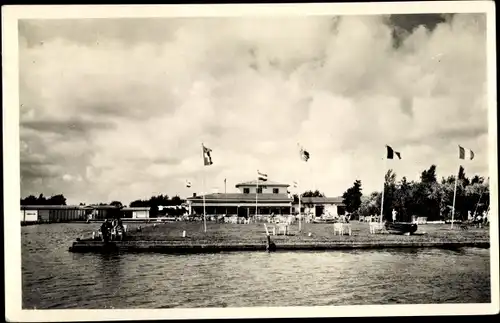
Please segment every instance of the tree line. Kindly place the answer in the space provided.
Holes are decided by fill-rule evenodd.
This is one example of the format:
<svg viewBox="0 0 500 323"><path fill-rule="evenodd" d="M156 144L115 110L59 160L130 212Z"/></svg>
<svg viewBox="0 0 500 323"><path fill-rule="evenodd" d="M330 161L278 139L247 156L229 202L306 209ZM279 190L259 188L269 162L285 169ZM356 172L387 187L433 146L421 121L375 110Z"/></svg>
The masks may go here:
<svg viewBox="0 0 500 323"><path fill-rule="evenodd" d="M158 196L153 196L148 199L139 199L131 202L129 207L133 207L174 206L179 206L186 201L177 196L170 197L167 195L156 195ZM41 194L38 197L31 195L22 199L21 200L21 205L66 205L66 199L63 194L59 194L52 196L48 198ZM92 205L108 205L115 206L120 208L128 206L119 201L116 200L109 203L105 203L101 202ZM79 205L84 206L86 203L79 203Z"/></svg>
<svg viewBox="0 0 500 323"><path fill-rule="evenodd" d="M406 177L402 177L398 182L396 178L396 174L391 168L385 175L385 183L383 207L383 218L387 220L391 218L392 209L398 211L398 221L411 221L412 216L425 217L430 221L451 219L455 181L456 176L443 177L439 182L436 175L436 166L432 165L429 169L422 171L419 181L408 181ZM466 220L469 214L481 214L489 209L490 193L489 184L485 178L477 175L471 178L467 177L463 167L459 168L455 205L455 219ZM357 180L352 187L344 192L343 199L347 211L357 216L380 215L382 195L379 191L372 192L369 196L363 198L361 185L361 181Z"/></svg>
<svg viewBox="0 0 500 323"><path fill-rule="evenodd" d="M63 194L60 194L54 195L48 198L46 197L42 194L41 194L37 197L33 195L30 195L21 200L21 205L66 205L66 199Z"/></svg>

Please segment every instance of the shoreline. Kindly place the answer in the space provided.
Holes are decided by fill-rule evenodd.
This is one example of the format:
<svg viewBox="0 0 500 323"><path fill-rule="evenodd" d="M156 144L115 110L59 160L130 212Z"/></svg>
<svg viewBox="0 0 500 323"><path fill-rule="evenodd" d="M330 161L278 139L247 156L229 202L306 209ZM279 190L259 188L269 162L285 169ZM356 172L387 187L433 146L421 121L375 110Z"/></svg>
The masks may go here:
<svg viewBox="0 0 500 323"><path fill-rule="evenodd" d="M266 251L266 244L261 242L245 242L201 243L191 243L168 241L116 241L110 242L106 245L101 241L91 241L82 240L78 241L74 241L68 252L77 253L128 252L135 253L157 253L180 254L215 253L226 252L255 251ZM342 250L373 249L430 248L458 248L467 247L490 248L490 242L484 238L480 240L460 241L455 241L451 240L447 241L333 241L299 242L294 243L286 242L276 242L276 251L315 251Z"/></svg>

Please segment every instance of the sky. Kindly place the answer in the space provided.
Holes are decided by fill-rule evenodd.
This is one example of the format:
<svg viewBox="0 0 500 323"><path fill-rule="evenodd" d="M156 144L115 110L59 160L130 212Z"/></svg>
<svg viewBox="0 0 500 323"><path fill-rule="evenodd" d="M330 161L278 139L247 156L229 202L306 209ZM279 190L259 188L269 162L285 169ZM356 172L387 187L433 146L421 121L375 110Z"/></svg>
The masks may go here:
<svg viewBox="0 0 500 323"><path fill-rule="evenodd" d="M236 192L236 183L257 179L257 170L267 174L272 181L288 183L298 180L301 191L317 189L329 196L339 196L357 180L361 180L364 195L382 188L384 172L391 167L400 179L417 180L423 170L435 163L438 177L456 174L459 166L458 145L474 150L475 160L462 162L468 175L488 176L488 112L486 90L486 30L484 14L458 14L454 15L342 16L199 18L24 20L19 22L21 196L64 194L70 204L120 201L125 204L157 194L191 196L193 192L224 192L224 178L227 178L227 192ZM201 143L212 149L213 166L203 166ZM402 160L384 161L386 144L402 154ZM311 154L307 163L299 158L298 142ZM186 180L192 181L192 188L185 187Z"/></svg>

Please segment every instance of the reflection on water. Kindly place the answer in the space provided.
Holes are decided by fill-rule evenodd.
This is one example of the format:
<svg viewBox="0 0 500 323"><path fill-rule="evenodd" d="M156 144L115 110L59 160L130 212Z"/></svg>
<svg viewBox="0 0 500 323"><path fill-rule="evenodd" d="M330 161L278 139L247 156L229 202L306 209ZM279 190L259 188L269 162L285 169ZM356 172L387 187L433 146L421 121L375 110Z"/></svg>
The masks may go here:
<svg viewBox="0 0 500 323"><path fill-rule="evenodd" d="M23 308L152 308L191 307L353 305L402 303L406 304L439 303L467 303L490 302L489 249L466 248L455 250L425 249L413 249L336 251L332 252L279 252L271 254L263 252L249 252L189 255L133 254L112 255L98 254L72 254L67 251L72 240L83 233L95 230L94 225L78 224L55 224L22 227Z"/></svg>

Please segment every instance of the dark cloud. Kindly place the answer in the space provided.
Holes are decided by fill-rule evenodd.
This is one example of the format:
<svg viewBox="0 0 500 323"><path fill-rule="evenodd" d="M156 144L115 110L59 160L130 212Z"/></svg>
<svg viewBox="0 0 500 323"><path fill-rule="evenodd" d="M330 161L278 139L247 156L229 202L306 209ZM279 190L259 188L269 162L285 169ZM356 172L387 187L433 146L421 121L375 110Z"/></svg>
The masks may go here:
<svg viewBox="0 0 500 323"><path fill-rule="evenodd" d="M36 120L22 121L21 126L28 129L35 130L41 132L47 132L66 136L70 136L73 134L80 135L84 135L93 131L94 130L106 130L113 129L115 125L111 122L87 120L71 119L65 120Z"/></svg>
<svg viewBox="0 0 500 323"><path fill-rule="evenodd" d="M396 49L401 46L406 38L414 32L414 30L421 26L425 27L425 28L431 32L435 29L438 24L445 22L452 17L452 15L436 14L398 14L396 15L390 15L387 20L388 25L392 28L393 45Z"/></svg>
<svg viewBox="0 0 500 323"><path fill-rule="evenodd" d="M107 18L97 19L86 18L88 19L61 19L39 20L20 20L18 27L19 33L27 42L28 47L42 46L46 43L55 39L64 39L91 46L98 46L110 39L117 42L129 45L147 42L160 42L172 40L179 24L178 19L158 18L119 18L111 19Z"/></svg>
<svg viewBox="0 0 500 323"><path fill-rule="evenodd" d="M403 137L399 140L394 141L396 144L413 146L416 145L422 145L441 146L444 144L451 142L455 142L459 143L472 138L477 138L488 133L488 127L485 125L474 125L476 126L460 127L448 128L429 133L425 135L414 138Z"/></svg>
<svg viewBox="0 0 500 323"><path fill-rule="evenodd" d="M54 165L50 163L37 162L29 161L21 161L21 177L25 180L30 180L42 178L43 179L49 179L58 177L60 175L58 171Z"/></svg>
<svg viewBox="0 0 500 323"><path fill-rule="evenodd" d="M149 157L139 156L129 157L125 160L128 162L139 165L150 164L161 165L165 165L172 166L180 164L182 162L182 158L179 156L175 155L175 151L169 150L165 150L164 154L166 155L168 154L172 156L156 157Z"/></svg>

